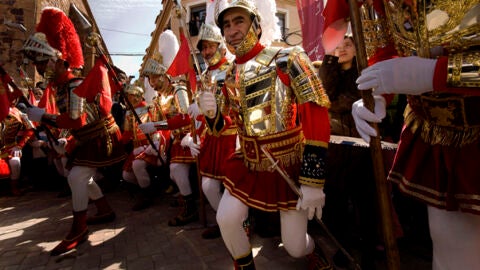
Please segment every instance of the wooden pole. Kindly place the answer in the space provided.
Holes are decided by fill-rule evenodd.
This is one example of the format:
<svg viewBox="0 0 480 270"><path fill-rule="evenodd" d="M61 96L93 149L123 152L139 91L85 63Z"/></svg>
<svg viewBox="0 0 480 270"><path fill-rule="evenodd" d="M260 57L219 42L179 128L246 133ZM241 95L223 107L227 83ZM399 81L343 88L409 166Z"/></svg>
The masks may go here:
<svg viewBox="0 0 480 270"><path fill-rule="evenodd" d="M392 213L391 212L392 207L389 192L387 186L386 176L381 147L380 136L378 135L375 137L371 137L370 144L371 153L373 164L374 176L376 185L377 197L381 220L381 226L386 250L387 260L387 267L391 270L396 270L400 269L400 260L397 246L393 231ZM363 32L357 0L348 0L350 11L351 26L354 37L356 49L356 54L358 70L361 71L368 66L365 42L363 36ZM371 90L365 90L361 92L363 102L368 109L373 112L375 105ZM375 122L370 124L377 130L377 134L379 134L378 126Z"/></svg>
<svg viewBox="0 0 480 270"><path fill-rule="evenodd" d="M176 7L177 17L180 23L179 32L184 35L187 40L190 51L190 55L189 64L192 69L194 63L197 69L197 72L201 72L200 66L196 57L195 53L192 48L193 48L190 37L188 31L185 31L185 22L182 15L182 7L180 1L176 1ZM198 156L196 156L195 159L197 178L198 187L199 191L199 200L200 208L199 206L200 216L200 221L203 227L207 227L206 213L205 204L205 199L202 188L202 177L200 173L199 162ZM195 119L192 119L191 128L191 135L193 139L193 143L197 144L197 133L195 123ZM191 78L187 78L187 83L189 84ZM193 98L193 93L190 93L190 97ZM191 86L187 88L191 91ZM193 64L192 60L193 57Z"/></svg>

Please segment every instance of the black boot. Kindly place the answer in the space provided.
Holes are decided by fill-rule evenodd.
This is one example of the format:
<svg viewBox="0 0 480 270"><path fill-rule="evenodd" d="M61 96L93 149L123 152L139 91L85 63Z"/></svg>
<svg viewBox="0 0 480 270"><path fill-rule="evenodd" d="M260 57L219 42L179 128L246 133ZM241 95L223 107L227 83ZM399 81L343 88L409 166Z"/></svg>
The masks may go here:
<svg viewBox="0 0 480 270"><path fill-rule="evenodd" d="M183 196L181 198L181 212L176 216L172 219L168 221L168 225L171 226L181 226L185 225L194 221L198 221L199 219L199 215L198 210L195 199L194 200L193 194L189 194L191 195Z"/></svg>
<svg viewBox="0 0 480 270"><path fill-rule="evenodd" d="M146 209L152 205L153 203L153 193L150 185L149 187L143 188L141 189L135 203L132 208L133 211L138 211Z"/></svg>
<svg viewBox="0 0 480 270"><path fill-rule="evenodd" d="M234 260L234 269L237 270L256 270L253 257L251 250L248 254L242 257L235 259Z"/></svg>

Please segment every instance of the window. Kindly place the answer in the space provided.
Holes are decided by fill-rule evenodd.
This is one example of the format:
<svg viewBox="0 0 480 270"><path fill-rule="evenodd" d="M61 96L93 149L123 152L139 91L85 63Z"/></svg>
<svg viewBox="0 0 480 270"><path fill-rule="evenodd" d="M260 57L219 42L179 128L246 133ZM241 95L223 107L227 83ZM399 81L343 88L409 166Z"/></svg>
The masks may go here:
<svg viewBox="0 0 480 270"><path fill-rule="evenodd" d="M205 4L196 6L190 8L190 13L189 30L190 36L197 36L199 33L200 26L205 22L206 12L206 5Z"/></svg>

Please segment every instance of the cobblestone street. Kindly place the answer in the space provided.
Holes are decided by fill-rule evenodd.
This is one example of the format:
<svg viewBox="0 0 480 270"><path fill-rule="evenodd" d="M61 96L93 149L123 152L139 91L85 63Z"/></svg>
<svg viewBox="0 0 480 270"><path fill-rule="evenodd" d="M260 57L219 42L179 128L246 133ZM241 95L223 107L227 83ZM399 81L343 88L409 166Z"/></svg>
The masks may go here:
<svg viewBox="0 0 480 270"><path fill-rule="evenodd" d="M56 257L50 256L49 252L67 233L71 224L71 198L57 198L57 193L44 191L29 192L20 197L0 196L0 269L143 269L233 269L232 262L221 238L206 241L200 237L204 227L199 222L183 227L169 227L166 221L177 213L178 209L170 206L171 196L157 197L154 206L144 211L134 212L130 210L133 202L132 196L121 187L105 194L117 213L116 221L107 224L91 226L88 241L70 252ZM306 269L307 263L306 259L295 259L289 256L281 245L280 236L264 238L254 234L251 238L257 269ZM430 269L429 260L420 259L409 253L402 255L402 269ZM214 222L214 212L207 206L207 219L210 225ZM327 252L333 253L334 249L327 243ZM88 213L93 214L95 210L91 203ZM316 236L317 240L326 243L321 237ZM380 261L378 269L385 269Z"/></svg>

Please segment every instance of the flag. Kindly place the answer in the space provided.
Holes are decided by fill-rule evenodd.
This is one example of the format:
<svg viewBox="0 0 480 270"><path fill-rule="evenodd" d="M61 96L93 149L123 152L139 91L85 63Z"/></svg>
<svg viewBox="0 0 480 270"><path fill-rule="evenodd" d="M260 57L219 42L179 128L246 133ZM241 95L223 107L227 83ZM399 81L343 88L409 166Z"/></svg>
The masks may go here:
<svg viewBox="0 0 480 270"><path fill-rule="evenodd" d="M299 17L300 21L303 40L302 44L305 51L309 57L311 61L315 61L323 58L324 53L324 49L322 45L322 33L324 22L323 17L318 15L321 15L323 10L323 0L296 0Z"/></svg>
<svg viewBox="0 0 480 270"><path fill-rule="evenodd" d="M181 42L180 47L172 63L166 72L168 74L173 77L185 74L188 74L190 85L192 92L196 92L196 74L193 68L190 63L190 50L188 42L183 32L180 32L180 38Z"/></svg>
<svg viewBox="0 0 480 270"><path fill-rule="evenodd" d="M348 28L348 23L347 18L350 16L349 13L350 12L349 7L347 0L328 0L325 8L322 14L324 18L323 38L322 39L323 46L326 52L332 52L340 43L343 40Z"/></svg>
<svg viewBox="0 0 480 270"><path fill-rule="evenodd" d="M113 81L111 77L114 74L109 71L105 64L106 59L102 56L103 57L97 58L94 65L85 78L81 84L75 89L72 91L80 97L85 98L89 102L93 102L98 95L99 97L100 107L100 111L101 115L105 116L109 114L112 106L112 89L111 84Z"/></svg>
<svg viewBox="0 0 480 270"><path fill-rule="evenodd" d="M0 121L3 121L7 116L9 112L10 104L10 102L8 98L8 88L7 84L3 81L3 77L2 75L2 79L0 82Z"/></svg>
<svg viewBox="0 0 480 270"><path fill-rule="evenodd" d="M32 89L28 89L28 99L30 104L34 106L38 105L37 104L37 103L34 93Z"/></svg>
<svg viewBox="0 0 480 270"><path fill-rule="evenodd" d="M47 113L56 115L58 111L56 105L55 91L53 86L50 82L46 87L40 100L37 106L40 108L45 108L45 112Z"/></svg>

